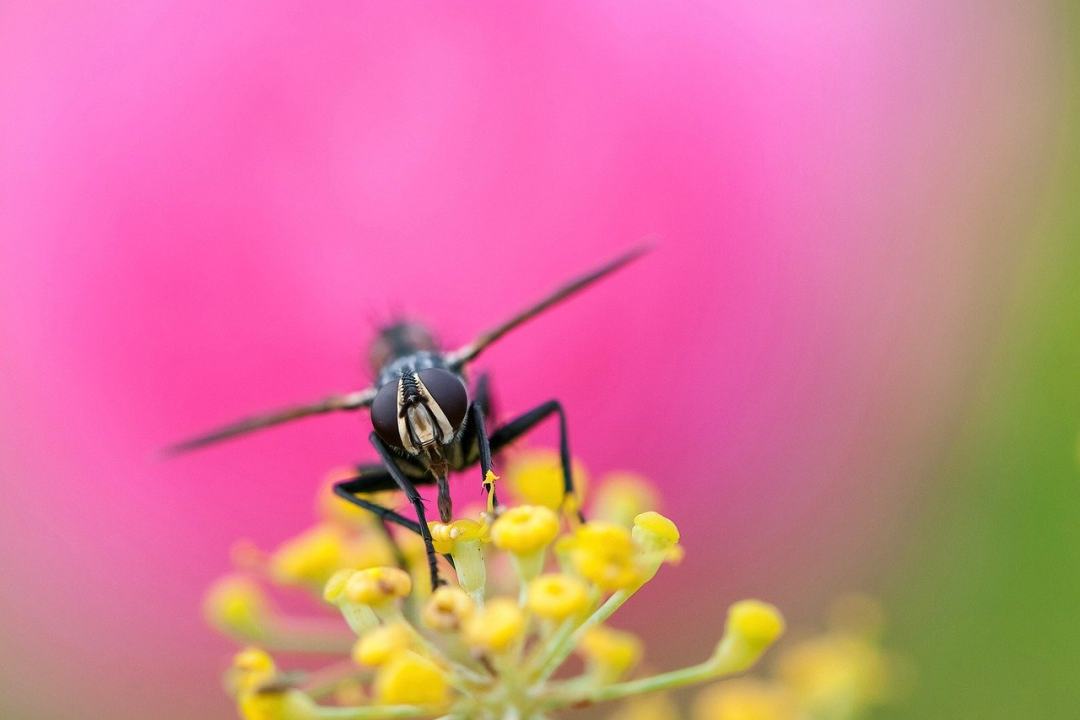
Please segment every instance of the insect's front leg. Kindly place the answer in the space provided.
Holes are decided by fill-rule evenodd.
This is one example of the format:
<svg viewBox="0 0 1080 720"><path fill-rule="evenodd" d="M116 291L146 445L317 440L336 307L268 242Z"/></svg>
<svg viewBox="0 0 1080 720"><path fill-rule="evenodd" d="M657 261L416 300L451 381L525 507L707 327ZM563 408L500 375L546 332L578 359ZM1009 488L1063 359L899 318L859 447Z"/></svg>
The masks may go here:
<svg viewBox="0 0 1080 720"><path fill-rule="evenodd" d="M559 421L559 451L564 483L564 493L563 506L566 510L575 514L579 521L584 522L584 516L578 504L573 482L571 457L565 412L560 402L556 400L550 400L508 422L493 432L490 438L490 451L499 452L505 447L531 430L552 414L557 414Z"/></svg>
<svg viewBox="0 0 1080 720"><path fill-rule="evenodd" d="M439 575L433 541L427 521L422 499L414 484L400 469L393 454L387 445L374 431L370 436L370 441L375 448L390 475L413 507L417 516L417 529L424 541L433 589L439 587L442 583Z"/></svg>

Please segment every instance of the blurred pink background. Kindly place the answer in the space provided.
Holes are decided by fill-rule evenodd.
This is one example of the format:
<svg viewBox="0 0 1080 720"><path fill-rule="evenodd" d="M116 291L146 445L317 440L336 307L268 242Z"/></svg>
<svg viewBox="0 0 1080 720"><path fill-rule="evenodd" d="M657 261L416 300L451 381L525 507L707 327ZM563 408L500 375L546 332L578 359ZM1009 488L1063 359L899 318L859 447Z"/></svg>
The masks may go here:
<svg viewBox="0 0 1080 720"><path fill-rule="evenodd" d="M155 451L170 441L241 414L366 384L364 353L375 323L401 312L427 320L448 345L457 344L568 278L646 237L658 238L654 254L506 339L482 358L506 415L556 396L568 407L573 449L595 474L622 468L644 471L663 485L668 511L681 525L689 555L621 621L642 629L664 595L696 585L683 607L706 618L739 596L761 595L811 617L837 589L879 587L911 509L921 471L944 446L996 309L1009 291L1011 223L1027 209L1045 158L1038 139L1053 131L1054 46L1047 16L1010 3L792 5L597 3L575 5L304 3L15 3L0 10L0 471L4 500L0 507L0 713L5 717L232 717L218 678L230 648L203 626L198 605L204 586L226 568L229 543L243 535L269 546L309 523L313 493L327 468L369 458L366 415L317 419L178 460L162 463ZM706 652L713 635L670 617L648 623L667 639L650 650L657 665ZM456 483L457 498L476 499L479 491L470 476ZM990 203L999 206L992 226L978 212Z"/></svg>

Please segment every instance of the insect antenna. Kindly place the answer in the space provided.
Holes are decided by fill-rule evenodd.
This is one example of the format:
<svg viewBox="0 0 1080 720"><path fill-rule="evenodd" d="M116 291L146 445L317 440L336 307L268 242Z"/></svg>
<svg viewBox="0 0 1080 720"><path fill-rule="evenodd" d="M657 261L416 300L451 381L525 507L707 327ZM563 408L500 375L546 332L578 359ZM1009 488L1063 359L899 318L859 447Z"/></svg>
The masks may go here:
<svg viewBox="0 0 1080 720"><path fill-rule="evenodd" d="M314 415L338 411L354 411L371 405L376 393L375 388L368 388L363 390L343 395L335 395L310 404L293 406L243 419L204 434L174 444L165 449L166 455L175 455L227 440L242 435Z"/></svg>
<svg viewBox="0 0 1080 720"><path fill-rule="evenodd" d="M483 333L470 343L449 354L447 359L451 367L458 369L475 358L481 352L505 334L594 283L640 257L652 248L648 245L640 245L602 265L568 282L537 302L521 311L500 324Z"/></svg>

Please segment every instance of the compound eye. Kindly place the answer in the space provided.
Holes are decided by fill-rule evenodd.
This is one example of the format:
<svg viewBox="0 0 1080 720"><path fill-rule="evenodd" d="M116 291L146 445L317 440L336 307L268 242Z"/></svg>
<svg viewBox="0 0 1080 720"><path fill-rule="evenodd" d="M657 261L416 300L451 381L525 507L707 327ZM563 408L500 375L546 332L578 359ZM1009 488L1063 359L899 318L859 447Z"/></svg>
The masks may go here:
<svg viewBox="0 0 1080 720"><path fill-rule="evenodd" d="M422 370L417 374L434 401L442 411L451 425L455 430L461 427L468 409L469 401L467 390L459 377L450 371L436 368Z"/></svg>
<svg viewBox="0 0 1080 720"><path fill-rule="evenodd" d="M370 414L373 426L378 436L388 444L397 448L404 448L398 426L398 406L399 380L386 383L378 392L371 406Z"/></svg>

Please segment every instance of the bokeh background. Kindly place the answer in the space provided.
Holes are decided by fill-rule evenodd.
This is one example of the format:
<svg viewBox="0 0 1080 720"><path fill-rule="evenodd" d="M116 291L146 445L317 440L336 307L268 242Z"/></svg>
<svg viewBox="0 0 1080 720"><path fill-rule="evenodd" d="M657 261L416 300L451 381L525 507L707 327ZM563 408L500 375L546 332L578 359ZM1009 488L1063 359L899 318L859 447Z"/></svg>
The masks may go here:
<svg viewBox="0 0 1080 720"><path fill-rule="evenodd" d="M988 1L947 3L402 3L4 2L0 11L0 716L7 718L229 718L233 710L219 683L231 647L205 627L198 609L204 587L227 567L230 542L243 536L269 547L310 523L313 492L329 466L369 458L364 417L324 417L168 463L156 454L165 443L243 413L365 384L364 350L377 323L400 314L423 318L452 346L576 273L648 236L657 240L651 256L503 341L482 358L506 414L554 396L566 402L575 452L596 474L625 467L653 476L683 531L688 557L629 606L620 623L647 635L657 667L707 654L729 601L753 594L781 604L795 626L817 624L832 596L855 589L881 596L891 617L888 642L918 669L911 691L880 718L1073 718L1080 703L1080 512L1080 114L1079 14L1069 4ZM459 499L477 497L467 479L456 484Z"/></svg>

